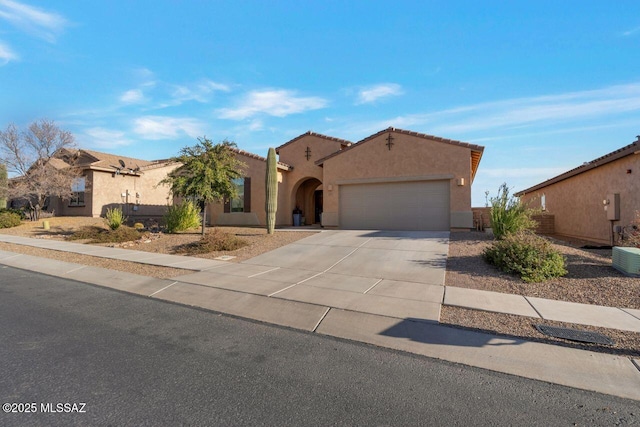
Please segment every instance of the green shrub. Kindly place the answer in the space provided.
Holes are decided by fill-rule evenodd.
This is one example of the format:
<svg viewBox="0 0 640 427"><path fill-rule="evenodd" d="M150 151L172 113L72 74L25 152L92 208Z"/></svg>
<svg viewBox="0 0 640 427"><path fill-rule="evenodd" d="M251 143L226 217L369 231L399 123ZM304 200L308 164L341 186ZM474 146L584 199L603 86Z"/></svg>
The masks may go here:
<svg viewBox="0 0 640 427"><path fill-rule="evenodd" d="M125 223L127 218L125 217L121 208L108 208L105 215L105 219L106 223L111 230L116 230L124 223Z"/></svg>
<svg viewBox="0 0 640 427"><path fill-rule="evenodd" d="M531 219L532 210L526 207L519 199L509 195L509 189L506 183L503 183L498 190L498 196L491 199L491 227L496 238L500 239L510 233L516 233L520 231L532 229L536 226L536 222Z"/></svg>
<svg viewBox="0 0 640 427"><path fill-rule="evenodd" d="M182 203L170 206L169 206L164 218L167 233L173 233L187 230L199 227L201 223L200 212L198 207L194 202L187 200Z"/></svg>
<svg viewBox="0 0 640 427"><path fill-rule="evenodd" d="M551 278L563 276L567 274L564 257L555 249L547 239L526 231L508 234L501 240L497 240L483 252L484 259L504 272L518 274L525 282L542 282Z"/></svg>
<svg viewBox="0 0 640 427"><path fill-rule="evenodd" d="M208 233L197 242L182 245L176 248L176 253L182 253L191 255L196 254L200 254L223 251L234 251L248 245L247 241L238 237L238 236L230 233L224 232L218 229L214 229L213 231Z"/></svg>
<svg viewBox="0 0 640 427"><path fill-rule="evenodd" d="M0 213L0 228L10 228L15 227L21 224L21 216L17 213L5 211L5 212Z"/></svg>
<svg viewBox="0 0 640 427"><path fill-rule="evenodd" d="M66 238L70 240L88 240L90 244L105 243L120 243L138 240L142 235L139 231L133 228L125 226L121 226L114 230L104 228L96 226L85 226L75 232Z"/></svg>
<svg viewBox="0 0 640 427"><path fill-rule="evenodd" d="M26 218L26 214L24 210L23 209L7 208L3 208L5 209L0 209L0 214L5 213L13 213L17 215L22 219L20 220L25 220Z"/></svg>

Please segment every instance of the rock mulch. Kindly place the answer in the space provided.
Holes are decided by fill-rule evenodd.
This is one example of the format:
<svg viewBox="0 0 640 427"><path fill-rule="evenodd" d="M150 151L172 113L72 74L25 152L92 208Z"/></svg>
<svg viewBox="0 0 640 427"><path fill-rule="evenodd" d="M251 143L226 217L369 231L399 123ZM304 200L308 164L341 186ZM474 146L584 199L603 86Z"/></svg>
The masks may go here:
<svg viewBox="0 0 640 427"><path fill-rule="evenodd" d="M585 250L557 240L554 245L567 259L568 276L543 283L527 283L514 276L502 273L482 260L481 253L491 242L491 236L478 232L456 232L451 235L445 285L599 305L640 309L640 279L626 277L611 267L611 250ZM443 306L440 322L456 327L466 328L509 336L622 355L640 356L640 334L609 329L567 324L525 317ZM144 265L137 263L74 254L71 260L66 253L0 242L0 250L4 250L89 265L160 278L169 278L184 274L185 270ZM236 234L250 242L248 246L233 252L215 252L197 256L210 259L223 255L236 256L231 261L238 262L312 235L315 231L277 231L274 236L266 236L266 230L259 228L223 227L224 231ZM63 239L74 230L84 225L103 225L101 218L56 217L48 219L52 230L44 231L41 222L26 222L18 227L0 230L0 233L52 239ZM613 347L583 344L549 337L537 331L535 324L570 327L604 333L617 343ZM174 253L176 246L197 241L201 236L196 232L170 235L159 234L120 246L127 248L157 253Z"/></svg>
<svg viewBox="0 0 640 427"><path fill-rule="evenodd" d="M611 250L595 249L586 250L555 239L553 246L566 257L568 274L561 278L553 279L543 283L527 283L515 276L503 273L485 262L481 256L482 252L492 241L491 236L478 232L457 232L451 234L445 284L451 286L530 296L588 304L640 309L640 279L627 277L611 267ZM441 323L511 336L606 352L636 356L640 355L640 334L631 332L569 324L525 317L444 306L441 313ZM535 328L535 324L569 327L603 333L617 342L614 347L580 344L567 340L552 338L542 334Z"/></svg>

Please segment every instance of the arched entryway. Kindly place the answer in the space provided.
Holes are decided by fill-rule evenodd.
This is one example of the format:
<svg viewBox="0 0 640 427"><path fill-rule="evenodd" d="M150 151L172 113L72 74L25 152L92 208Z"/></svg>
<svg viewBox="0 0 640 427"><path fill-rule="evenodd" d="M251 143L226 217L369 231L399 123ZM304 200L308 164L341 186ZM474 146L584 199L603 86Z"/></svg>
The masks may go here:
<svg viewBox="0 0 640 427"><path fill-rule="evenodd" d="M321 223L321 215L323 207L323 199L322 182L316 178L302 178L294 188L292 194L292 206L301 210L304 220L304 224L308 225Z"/></svg>

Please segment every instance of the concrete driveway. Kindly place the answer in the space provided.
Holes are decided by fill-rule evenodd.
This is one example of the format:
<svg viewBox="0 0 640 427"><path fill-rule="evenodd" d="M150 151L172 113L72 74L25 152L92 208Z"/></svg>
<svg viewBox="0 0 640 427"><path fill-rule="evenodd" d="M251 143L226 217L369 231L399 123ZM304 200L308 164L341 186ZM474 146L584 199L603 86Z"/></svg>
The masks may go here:
<svg viewBox="0 0 640 427"><path fill-rule="evenodd" d="M449 236L448 232L392 231L356 231L332 230L322 232L240 263L217 266L208 270L174 278L178 281L330 307L405 319L409 318L430 321L438 321L444 290L444 280Z"/></svg>

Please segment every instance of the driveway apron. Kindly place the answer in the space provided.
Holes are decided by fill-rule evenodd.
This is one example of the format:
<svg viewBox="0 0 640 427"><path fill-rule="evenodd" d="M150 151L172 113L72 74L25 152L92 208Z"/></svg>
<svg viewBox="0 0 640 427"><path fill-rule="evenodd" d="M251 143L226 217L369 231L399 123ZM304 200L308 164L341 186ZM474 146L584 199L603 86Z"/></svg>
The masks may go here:
<svg viewBox="0 0 640 427"><path fill-rule="evenodd" d="M393 231L365 231L331 230L322 232L237 264L227 264L208 270L173 278L177 281L335 308L405 319L409 318L438 322L444 291L444 280L449 237L449 232Z"/></svg>

